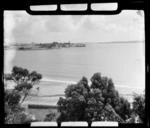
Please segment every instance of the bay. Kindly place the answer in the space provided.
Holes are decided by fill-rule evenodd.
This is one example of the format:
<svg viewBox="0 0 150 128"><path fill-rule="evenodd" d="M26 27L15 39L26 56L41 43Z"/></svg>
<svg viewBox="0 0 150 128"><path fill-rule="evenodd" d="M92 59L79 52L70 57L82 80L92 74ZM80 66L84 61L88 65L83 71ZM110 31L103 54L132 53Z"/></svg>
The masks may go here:
<svg viewBox="0 0 150 128"><path fill-rule="evenodd" d="M144 43L112 43L106 44L94 43L90 43L83 47L65 48L46 50L37 50L19 51L15 51L15 55L12 61L11 67L18 66L29 69L30 72L34 70L42 74L43 78L40 84L35 87L41 86L40 95L48 95L63 94L65 89L67 85L78 82L83 76L87 77L89 81L93 74L97 72L100 72L102 76L106 76L112 79L115 85L123 94L130 93L133 91L140 92L144 91L145 85L145 64ZM6 53L11 51L6 50L4 55L8 55ZM7 63L5 62L4 66Z"/></svg>

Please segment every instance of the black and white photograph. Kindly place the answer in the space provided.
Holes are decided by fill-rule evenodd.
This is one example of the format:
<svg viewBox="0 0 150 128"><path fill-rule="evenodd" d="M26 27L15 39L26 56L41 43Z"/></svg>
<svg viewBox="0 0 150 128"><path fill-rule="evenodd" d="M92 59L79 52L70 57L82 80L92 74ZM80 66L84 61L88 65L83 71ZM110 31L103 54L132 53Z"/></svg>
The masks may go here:
<svg viewBox="0 0 150 128"><path fill-rule="evenodd" d="M6 10L3 12L4 22L4 95L4 104L5 124L29 124L33 122L50 122L54 123L71 122L85 122L89 123L96 122L104 122L131 123L144 123L145 115L145 37L144 10L122 10L118 15L30 15L24 10ZM47 9L54 9L54 7L50 8L47 6L39 6L38 10ZM74 5L66 6L64 4L63 9L74 9ZM104 9L104 5L93 5L93 8L99 8ZM82 9L85 5L78 5L77 8ZM109 9L115 7L111 4L107 6ZM31 9L36 9L36 6Z"/></svg>

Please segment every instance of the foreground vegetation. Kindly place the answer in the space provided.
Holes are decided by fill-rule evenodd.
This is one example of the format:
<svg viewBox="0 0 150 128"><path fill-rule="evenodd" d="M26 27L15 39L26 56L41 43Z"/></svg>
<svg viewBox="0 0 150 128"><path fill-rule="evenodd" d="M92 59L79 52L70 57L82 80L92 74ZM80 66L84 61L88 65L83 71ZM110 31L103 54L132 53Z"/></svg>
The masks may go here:
<svg viewBox="0 0 150 128"><path fill-rule="evenodd" d="M58 122L67 121L86 121L90 123L90 122L95 121L116 121L120 123L125 123L144 122L145 101L144 96L135 95L133 104L133 108L132 110L130 104L126 98L120 97L119 93L115 88L113 81L110 78L101 76L101 74L99 73L95 73L91 78L91 82L92 82L91 86L89 86L88 81L86 77L83 77L77 84L73 84L68 86L65 91L65 98L60 98L58 102L58 110L60 113L60 115L58 119Z"/></svg>
<svg viewBox="0 0 150 128"><path fill-rule="evenodd" d="M40 79L42 79L42 75L37 73L36 71L31 72L31 73L26 69L20 68L22 67L15 67L17 66L13 67L12 72L11 74L5 74L4 77L4 91L5 97L4 95L5 111L5 123L8 124L16 124L29 123L36 120L34 116L29 114L25 112L25 109L21 107L21 105L25 100L29 94L30 94L31 90L35 84L39 83ZM7 85L7 81L11 81L15 83L17 85L11 90L6 89Z"/></svg>
<svg viewBox="0 0 150 128"><path fill-rule="evenodd" d="M93 121L116 121L120 123L140 123L144 122L145 114L145 95L140 95L134 94L134 101L132 104L133 107L131 109L131 105L126 98L120 96L118 91L116 90L113 82L111 78L105 77L99 73L95 73L91 78L91 85L89 85L87 78L83 77L77 84L73 84L69 85L65 90L65 98L60 97L57 106L56 111L52 111L48 112L44 120L45 121L55 121L59 122L66 121L86 121L90 123ZM19 124L30 123L34 121L42 121L36 119L35 116L28 113L23 109L21 105L25 100L30 93L34 85L39 83L42 78L42 75L37 73L36 71L30 72L26 69L19 67L14 66L11 74L5 74L4 77L5 83L5 87L7 86L6 81L14 81L16 84L15 88L11 90L8 90L5 88L5 95L4 99L5 107L5 124ZM36 112L32 110L32 113ZM36 115L40 116L37 113ZM32 105L36 108L36 106Z"/></svg>

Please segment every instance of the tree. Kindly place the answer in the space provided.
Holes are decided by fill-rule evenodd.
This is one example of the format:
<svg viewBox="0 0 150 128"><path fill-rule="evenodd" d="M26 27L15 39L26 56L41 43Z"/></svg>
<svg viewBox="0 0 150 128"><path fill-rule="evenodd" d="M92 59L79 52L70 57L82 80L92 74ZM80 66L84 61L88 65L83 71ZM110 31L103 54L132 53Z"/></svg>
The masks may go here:
<svg viewBox="0 0 150 128"><path fill-rule="evenodd" d="M13 124L28 123L35 120L36 119L32 119L31 115L24 112L24 110L21 106L21 102L22 104L26 98L29 94L32 88L35 84L39 82L42 77L42 75L34 71L30 73L29 72L27 69L24 69L20 67L15 67L17 66L13 67L12 72L11 74L5 74L4 77L4 81L12 81L17 85L11 90L9 90L5 88L4 92L5 96L4 95L5 111L5 123L8 124ZM7 83L4 83L6 88L7 84ZM22 96L22 100L21 98Z"/></svg>
<svg viewBox="0 0 150 128"><path fill-rule="evenodd" d="M117 110L116 108L115 110L120 116L121 117L125 120L128 118L130 118L131 114L131 111L130 104L124 97L120 97L119 99L120 101L118 105L116 105ZM118 106L119 108L120 109L117 108Z"/></svg>
<svg viewBox="0 0 150 128"><path fill-rule="evenodd" d="M91 80L92 82L91 88L93 88L100 89L102 93L102 97L104 98L104 102L105 104L108 103L112 106L117 114L119 114L120 117L125 120L126 119L126 115L130 117L131 110L130 107L130 103L124 98L119 96L119 92L116 90L115 89L114 83L113 82L111 78L106 77L102 77L100 73L96 73L92 76Z"/></svg>
<svg viewBox="0 0 150 128"><path fill-rule="evenodd" d="M87 122L95 121L108 120L113 121L124 122L125 114L129 116L130 107L129 102L123 98L120 98L119 95L118 91L116 90L115 89L112 79L111 79L107 77L102 77L100 73L95 73L91 78L91 82L92 82L91 86L88 85L88 81L86 77L84 77L76 84L69 85L65 90L65 98L60 97L60 98L57 104L58 104L58 110L60 113L60 115L57 121L59 122L64 121L89 121Z"/></svg>
<svg viewBox="0 0 150 128"><path fill-rule="evenodd" d="M85 88L86 88L89 93L90 89L90 88L88 84L88 79L86 77L82 77L82 78L79 82L79 84L83 84Z"/></svg>
<svg viewBox="0 0 150 128"><path fill-rule="evenodd" d="M17 93L11 93L11 91L5 90L4 102L5 104L5 124L25 124L30 123L37 120L34 117L33 119L33 115L26 113L25 112L24 108L21 107L19 103L20 99L21 96Z"/></svg>
<svg viewBox="0 0 150 128"><path fill-rule="evenodd" d="M144 122L145 116L145 95L142 95L134 94L133 108L133 112L138 115L139 115L139 116L142 121L143 122Z"/></svg>
<svg viewBox="0 0 150 128"><path fill-rule="evenodd" d="M5 124L30 124L32 122L37 121L35 117L33 117L35 116L24 112L25 111L20 108L15 111L11 111L5 118Z"/></svg>
<svg viewBox="0 0 150 128"><path fill-rule="evenodd" d="M42 79L42 75L38 73L35 71L34 71L30 73L29 73L28 69L24 69L20 67L14 66L12 70L12 72L13 73L4 75L5 80L7 81L11 81L15 82L16 85L14 89L13 89L11 93L13 93L10 95L17 94L15 93L20 94L21 94L22 98L22 101L19 103L23 103L25 99L29 94L30 93L32 88L35 84L39 83L40 79Z"/></svg>
<svg viewBox="0 0 150 128"><path fill-rule="evenodd" d="M83 86L85 85L79 84L75 84L73 85L69 85L67 89L66 87L65 93L66 99L60 97L60 98L57 104L58 104L58 112L62 113L61 114L59 118L58 117L58 122L63 121L78 121L76 120L82 121L84 118L84 113L86 106L85 108L86 102L86 96L88 93L87 89Z"/></svg>

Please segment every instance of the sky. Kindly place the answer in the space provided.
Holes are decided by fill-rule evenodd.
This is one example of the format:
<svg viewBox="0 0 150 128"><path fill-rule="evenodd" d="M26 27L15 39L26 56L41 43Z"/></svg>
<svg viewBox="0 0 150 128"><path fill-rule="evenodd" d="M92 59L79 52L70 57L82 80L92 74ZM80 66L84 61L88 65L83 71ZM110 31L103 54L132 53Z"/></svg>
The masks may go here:
<svg viewBox="0 0 150 128"><path fill-rule="evenodd" d="M144 40L144 15L143 11L141 16L136 10L129 11L126 10L117 15L80 15L50 16L33 16L29 14L25 11L4 11L4 45L7 45L15 43L33 43L31 42L40 43L50 43L54 41L63 42L67 42L69 41L74 43L83 42L98 42L119 41L123 41ZM12 68L12 60L14 59L16 52L15 50L12 51L8 53L5 53L5 68L7 72L10 72ZM142 77L143 79L146 77ZM63 7L66 8L68 7Z"/></svg>
<svg viewBox="0 0 150 128"><path fill-rule="evenodd" d="M4 11L4 43L5 45L13 43L29 43L33 42L38 43L50 43L54 41L62 42L66 42L70 41L75 43L78 42L96 42L119 41L143 40L144 40L144 16L139 15L136 10L125 10L120 13L121 14L115 15L80 15L52 16L33 16L29 14L25 11Z"/></svg>

